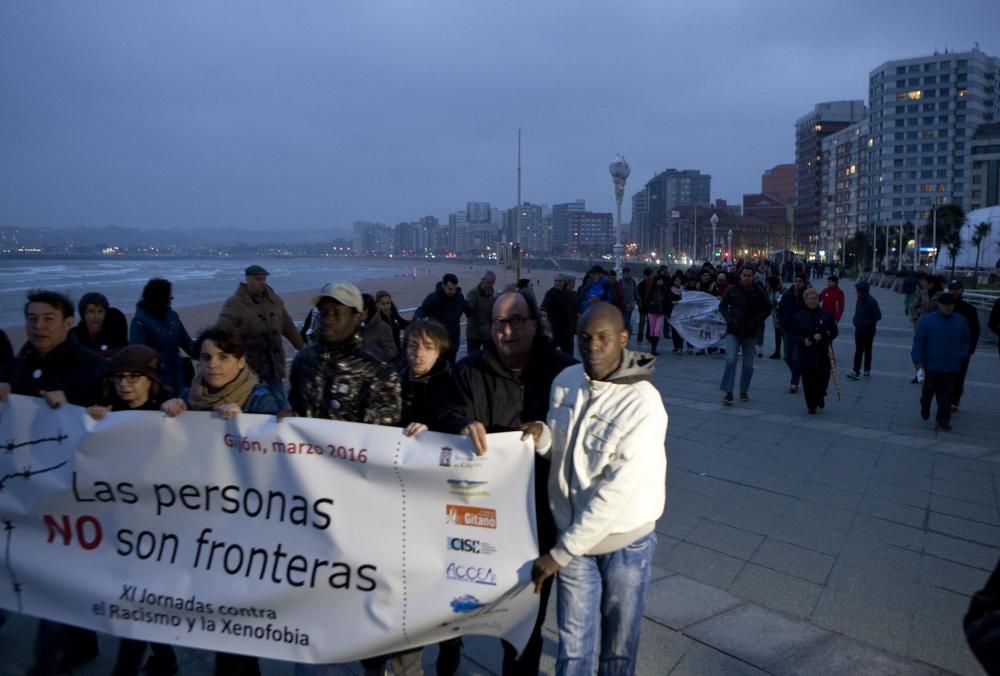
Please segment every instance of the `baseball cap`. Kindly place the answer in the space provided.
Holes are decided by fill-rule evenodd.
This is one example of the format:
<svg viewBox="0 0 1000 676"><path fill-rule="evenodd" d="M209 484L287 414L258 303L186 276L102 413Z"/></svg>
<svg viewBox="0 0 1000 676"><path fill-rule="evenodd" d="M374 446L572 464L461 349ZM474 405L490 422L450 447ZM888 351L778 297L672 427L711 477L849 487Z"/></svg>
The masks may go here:
<svg viewBox="0 0 1000 676"><path fill-rule="evenodd" d="M950 289L964 289L964 285L962 281L957 279L954 279L949 282L948 287Z"/></svg>
<svg viewBox="0 0 1000 676"><path fill-rule="evenodd" d="M313 299L313 304L317 304L324 298L330 298L359 312L364 312L364 305L361 292L355 285L347 282L330 282L323 286L318 297Z"/></svg>
<svg viewBox="0 0 1000 676"><path fill-rule="evenodd" d="M954 305L956 302L956 298L953 294L945 292L938 296L936 300L939 305L943 304L948 305Z"/></svg>
<svg viewBox="0 0 1000 676"><path fill-rule="evenodd" d="M259 265L254 264L250 266L245 269L245 275L249 276L262 275L269 275L269 273L266 269Z"/></svg>

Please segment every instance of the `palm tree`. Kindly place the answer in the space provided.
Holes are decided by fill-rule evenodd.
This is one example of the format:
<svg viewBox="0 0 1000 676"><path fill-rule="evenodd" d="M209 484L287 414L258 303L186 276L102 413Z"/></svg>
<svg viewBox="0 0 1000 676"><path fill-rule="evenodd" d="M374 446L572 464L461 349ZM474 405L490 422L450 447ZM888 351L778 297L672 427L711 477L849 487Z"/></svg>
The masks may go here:
<svg viewBox="0 0 1000 676"><path fill-rule="evenodd" d="M961 249L963 244L959 229L948 233L942 243L945 244L951 258L951 278L954 278L957 256Z"/></svg>
<svg viewBox="0 0 1000 676"><path fill-rule="evenodd" d="M961 206L949 203L936 207L937 217L936 219L937 241L933 243L936 250L945 244L945 240L951 233L960 229L965 221L965 213ZM933 231L933 216L927 219L925 231L929 233Z"/></svg>
<svg viewBox="0 0 1000 676"><path fill-rule="evenodd" d="M974 233L971 238L971 242L976 246L977 251L975 265L973 283L975 287L978 283L978 268L980 257L981 244L988 238L992 228L992 222L982 222L974 227Z"/></svg>

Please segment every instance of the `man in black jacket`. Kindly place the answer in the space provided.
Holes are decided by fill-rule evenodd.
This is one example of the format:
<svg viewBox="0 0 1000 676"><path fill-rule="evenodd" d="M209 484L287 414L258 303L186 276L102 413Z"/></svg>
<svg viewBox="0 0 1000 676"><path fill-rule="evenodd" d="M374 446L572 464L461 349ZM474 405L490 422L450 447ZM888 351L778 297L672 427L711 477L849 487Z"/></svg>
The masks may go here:
<svg viewBox="0 0 1000 676"><path fill-rule="evenodd" d="M748 391L754 368L754 356L756 349L756 337L760 326L766 319L770 312L771 306L764 288L754 283L754 273L752 267L746 267L741 271L739 284L728 288L720 301L719 312L727 322L727 333L725 337L726 363L720 388L724 393L723 404L728 405L733 402L733 390L738 354L742 352L742 370L740 380L740 401L748 401Z"/></svg>
<svg viewBox="0 0 1000 676"><path fill-rule="evenodd" d="M857 380L861 377L862 357L864 358L864 377L871 377L871 371L873 344L876 332L876 324L882 317L878 302L870 293L870 286L867 281L861 280L854 285L857 291L857 298L853 322L855 333L855 350L853 364L853 371L847 374L847 378L851 380Z"/></svg>
<svg viewBox="0 0 1000 676"><path fill-rule="evenodd" d="M79 406L89 406L99 403L100 385L109 370L109 363L97 354L81 347L70 335L74 322L73 302L60 293L43 290L29 292L24 311L28 341L15 358L0 368L0 401L13 394L41 397L54 409L67 402ZM67 672L93 659L98 653L96 632L47 620L40 620L35 642L35 663L29 673L41 675Z"/></svg>
<svg viewBox="0 0 1000 676"><path fill-rule="evenodd" d="M485 450L487 433L520 430L525 423L546 419L552 382L563 369L577 362L570 356L551 347L538 329L539 314L533 299L515 290L500 294L493 306L491 340L482 351L469 355L458 364L455 371L457 399L449 409L447 431L470 436L479 452ZM551 586L551 577L542 589L538 616L533 631L522 656L518 659L514 647L504 642L503 674L510 676L537 674L542 650L541 630ZM547 494L549 461L535 456L535 484L536 514L540 551L548 551L555 544L556 528L550 512Z"/></svg>
<svg viewBox="0 0 1000 676"><path fill-rule="evenodd" d="M467 303L458 284L458 277L451 273L446 273L433 292L426 297L421 305L414 313L413 318L434 318L448 328L451 345L448 355L449 362L454 365L460 340L460 322L467 309Z"/></svg>
<svg viewBox="0 0 1000 676"><path fill-rule="evenodd" d="M961 368L954 392L951 408L951 412L957 412L960 404L960 400L964 391L964 384L972 355L975 351L981 332L981 326L979 321L977 309L972 305L963 299L964 286L961 280L956 279L949 282L948 291L957 298L954 312L964 317L968 323L970 334L970 341L969 352L961 361Z"/></svg>
<svg viewBox="0 0 1000 676"><path fill-rule="evenodd" d="M554 279L553 287L547 291L541 305L541 310L548 322L552 333L552 341L554 345L566 354L572 355L573 349L573 338L577 312L576 294L566 289L565 277L561 273L557 273Z"/></svg>

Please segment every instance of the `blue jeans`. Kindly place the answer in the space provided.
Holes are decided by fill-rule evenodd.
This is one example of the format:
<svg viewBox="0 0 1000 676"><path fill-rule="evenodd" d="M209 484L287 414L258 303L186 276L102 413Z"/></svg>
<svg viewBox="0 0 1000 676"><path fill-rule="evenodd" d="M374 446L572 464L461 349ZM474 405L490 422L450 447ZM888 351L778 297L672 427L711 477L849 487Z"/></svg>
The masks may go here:
<svg viewBox="0 0 1000 676"><path fill-rule="evenodd" d="M728 333L723 341L726 351L726 364L720 388L723 392L729 393L733 391L738 351L742 351L742 369L740 379L740 393L748 392L753 373L756 347L756 337L742 338Z"/></svg>
<svg viewBox="0 0 1000 676"><path fill-rule="evenodd" d="M576 557L558 572L557 604L559 641L556 669L557 676L593 675L597 651L597 633L600 628L599 675L634 674L644 605L644 595L650 579L651 564L657 541L655 532L640 538L626 547L608 554Z"/></svg>
<svg viewBox="0 0 1000 676"><path fill-rule="evenodd" d="M799 367L799 347L797 337L786 332L782 333L782 339L784 343L784 359L790 371L791 377L791 385L798 386L800 378Z"/></svg>

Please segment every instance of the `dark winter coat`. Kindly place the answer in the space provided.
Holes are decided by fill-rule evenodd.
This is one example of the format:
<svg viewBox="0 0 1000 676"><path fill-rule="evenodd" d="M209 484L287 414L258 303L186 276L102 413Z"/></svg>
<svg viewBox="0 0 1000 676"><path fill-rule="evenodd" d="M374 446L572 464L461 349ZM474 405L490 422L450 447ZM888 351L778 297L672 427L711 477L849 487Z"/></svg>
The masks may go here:
<svg viewBox="0 0 1000 676"><path fill-rule="evenodd" d="M541 309L545 314L554 338L558 342L559 338L571 337L574 333L577 317L577 300L574 293L565 289L561 290L553 287L547 291L542 302Z"/></svg>
<svg viewBox="0 0 1000 676"><path fill-rule="evenodd" d="M869 283L862 281L855 285L859 295L856 304L855 311L852 322L856 329L862 331L874 331L876 327L877 322L881 320L882 316L879 305L876 299L870 295L869 288Z"/></svg>
<svg viewBox="0 0 1000 676"><path fill-rule="evenodd" d="M970 338L969 352L966 358L969 358L975 352L981 332L981 326L979 321L977 309L972 305L963 299L958 299L955 304L954 312L964 317L969 326Z"/></svg>
<svg viewBox="0 0 1000 676"><path fill-rule="evenodd" d="M163 318L158 318L146 312L139 304L130 326L129 343L146 345L156 350L161 357L161 381L175 392L181 392L186 385L180 356L178 349L182 350L191 357L192 341L177 313L169 308Z"/></svg>
<svg viewBox="0 0 1000 676"><path fill-rule="evenodd" d="M468 317L466 329L466 339L471 340L485 341L490 339L490 330L492 319L492 308L495 301L495 294L491 291L487 292L478 284L466 297L466 313Z"/></svg>
<svg viewBox="0 0 1000 676"><path fill-rule="evenodd" d="M646 313L658 315L665 315L671 312L669 285L665 279L662 284L653 283L647 291L643 300L643 306Z"/></svg>
<svg viewBox="0 0 1000 676"><path fill-rule="evenodd" d="M281 298L269 286L259 295L252 295L244 281L225 303L218 317L218 325L228 330L238 331L242 339L247 362L262 381L271 383L283 380L286 370L283 337L287 338L297 350L304 346L304 342L287 311Z"/></svg>
<svg viewBox="0 0 1000 676"><path fill-rule="evenodd" d="M12 393L30 396L40 396L42 391L63 391L70 404L88 406L100 403L102 382L110 368L110 363L92 351L82 348L71 335L66 341L56 347L43 357L35 349L30 342L26 343L16 358L0 368L0 382L10 383Z"/></svg>
<svg viewBox="0 0 1000 676"><path fill-rule="evenodd" d="M452 350L455 350L460 343L460 323L466 309L466 301L460 287L456 289L455 295L450 297L443 291L443 282L438 282L435 291L427 295L420 307L414 312L414 318L429 318L437 320L448 329Z"/></svg>
<svg viewBox="0 0 1000 676"><path fill-rule="evenodd" d="M964 317L956 312L946 315L936 311L923 316L917 324L911 351L911 358L914 364L922 364L928 371L959 372L961 367L961 360L968 357L970 346L970 329Z"/></svg>
<svg viewBox="0 0 1000 676"><path fill-rule="evenodd" d="M769 315L771 307L765 290L757 284L752 284L750 289L746 289L739 285L730 287L720 301L719 306L719 312L727 322L727 333L741 338L752 338L756 336L761 326Z"/></svg>
<svg viewBox="0 0 1000 676"><path fill-rule="evenodd" d="M100 330L96 336L91 336L84 321L81 321L72 328L71 332L76 338L78 343L83 347L97 353L103 357L109 357L120 348L128 345L128 322L121 310L112 307L107 309L106 315Z"/></svg>
<svg viewBox="0 0 1000 676"><path fill-rule="evenodd" d="M298 352L291 367L289 402L299 416L383 425L399 425L401 413L400 385L398 375L391 365L380 362L362 349L360 336L336 344L322 340Z"/></svg>
<svg viewBox="0 0 1000 676"><path fill-rule="evenodd" d="M433 431L444 431L443 426L444 415L450 402L454 399L454 380L450 364L446 358L440 358L429 374L423 377L413 377L408 366L404 366L400 373L402 405L401 425L405 426L415 422L423 423Z"/></svg>
<svg viewBox="0 0 1000 676"><path fill-rule="evenodd" d="M800 312L806 309L802 294L796 295L793 287L784 291L779 302L778 312L779 322L783 333L793 336L796 335L796 318Z"/></svg>
<svg viewBox="0 0 1000 676"><path fill-rule="evenodd" d="M818 307L814 309L806 308L797 314L794 323L794 334L799 345L798 360L799 368L803 370L809 369L828 370L832 367L829 357L829 347L838 335L837 324L832 315ZM815 340L815 334L820 334L821 340ZM806 345L807 338L811 344Z"/></svg>

